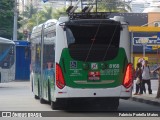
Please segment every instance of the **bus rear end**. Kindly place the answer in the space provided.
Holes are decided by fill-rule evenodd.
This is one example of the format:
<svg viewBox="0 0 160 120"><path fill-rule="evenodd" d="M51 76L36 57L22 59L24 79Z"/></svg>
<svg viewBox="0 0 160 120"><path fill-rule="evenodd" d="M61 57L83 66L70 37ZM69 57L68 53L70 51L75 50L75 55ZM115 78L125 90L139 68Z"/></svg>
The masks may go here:
<svg viewBox="0 0 160 120"><path fill-rule="evenodd" d="M118 108L120 98L128 98L131 96L132 88L132 65L130 62L130 44L127 24L123 21L119 21L117 16L115 19L90 19L70 20L62 24L58 23L57 25L56 58L56 89L54 93L55 101L75 99L76 100L80 99L83 100L93 100L97 101L102 100L106 102L106 106L109 106L114 109Z"/></svg>

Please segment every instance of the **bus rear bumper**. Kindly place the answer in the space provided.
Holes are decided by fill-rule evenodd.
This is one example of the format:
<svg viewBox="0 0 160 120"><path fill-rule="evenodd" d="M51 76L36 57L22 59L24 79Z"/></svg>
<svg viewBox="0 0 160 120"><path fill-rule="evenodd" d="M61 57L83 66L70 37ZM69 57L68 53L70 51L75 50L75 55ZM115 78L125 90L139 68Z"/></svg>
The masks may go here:
<svg viewBox="0 0 160 120"><path fill-rule="evenodd" d="M125 87L121 85L121 86L116 87L112 88L100 88L88 89L90 88L83 89L77 88L65 87L65 88L61 90L62 89L55 88L57 89L56 92L54 92L53 98L79 98L90 97L94 98L99 97L110 97L123 98L125 99L131 97L132 89L132 87L128 88L129 89L123 88Z"/></svg>

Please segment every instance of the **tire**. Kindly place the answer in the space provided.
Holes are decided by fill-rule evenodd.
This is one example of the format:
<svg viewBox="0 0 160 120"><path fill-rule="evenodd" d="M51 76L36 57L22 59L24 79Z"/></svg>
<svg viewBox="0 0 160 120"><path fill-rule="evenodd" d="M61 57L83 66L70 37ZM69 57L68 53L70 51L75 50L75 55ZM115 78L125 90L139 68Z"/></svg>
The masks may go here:
<svg viewBox="0 0 160 120"><path fill-rule="evenodd" d="M99 103L101 107L101 110L104 111L117 111L119 104L119 98L104 98L103 100L103 98L99 100L94 101L96 102L94 103Z"/></svg>
<svg viewBox="0 0 160 120"><path fill-rule="evenodd" d="M59 110L60 109L59 105L55 102L51 101L51 106L52 110Z"/></svg>
<svg viewBox="0 0 160 120"><path fill-rule="evenodd" d="M40 98L40 103L42 104L46 104L47 103L46 100L45 100L42 98Z"/></svg>
<svg viewBox="0 0 160 120"><path fill-rule="evenodd" d="M39 99L39 96L35 95L34 97L35 99Z"/></svg>
<svg viewBox="0 0 160 120"><path fill-rule="evenodd" d="M119 99L117 98L113 98L112 101L111 101L107 104L110 104L109 109L112 111L117 111L119 104Z"/></svg>
<svg viewBox="0 0 160 120"><path fill-rule="evenodd" d="M51 102L51 108L54 110L65 110L67 108L67 104L68 105L66 100L58 100L60 99L56 100L56 102L52 101Z"/></svg>

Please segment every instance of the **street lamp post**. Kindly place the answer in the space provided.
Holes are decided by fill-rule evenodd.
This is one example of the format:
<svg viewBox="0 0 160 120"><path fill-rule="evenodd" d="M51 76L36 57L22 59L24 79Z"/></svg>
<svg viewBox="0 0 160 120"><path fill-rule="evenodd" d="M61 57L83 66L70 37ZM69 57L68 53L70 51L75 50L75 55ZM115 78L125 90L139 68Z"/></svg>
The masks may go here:
<svg viewBox="0 0 160 120"><path fill-rule="evenodd" d="M17 40L17 0L15 0L14 7L14 21L13 34L13 41Z"/></svg>
<svg viewBox="0 0 160 120"><path fill-rule="evenodd" d="M145 57L145 49L147 45L148 44L142 44L143 48L143 57Z"/></svg>
<svg viewBox="0 0 160 120"><path fill-rule="evenodd" d="M145 57L145 49L149 41L149 38L146 37L142 37L140 40L141 43L143 47L143 57Z"/></svg>

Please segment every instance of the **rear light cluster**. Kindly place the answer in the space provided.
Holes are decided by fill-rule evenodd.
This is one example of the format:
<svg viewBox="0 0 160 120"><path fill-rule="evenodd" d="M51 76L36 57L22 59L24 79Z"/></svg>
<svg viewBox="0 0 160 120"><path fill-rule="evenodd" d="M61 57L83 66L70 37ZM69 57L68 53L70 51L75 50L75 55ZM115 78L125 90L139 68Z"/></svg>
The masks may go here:
<svg viewBox="0 0 160 120"><path fill-rule="evenodd" d="M65 86L65 82L64 77L62 71L62 70L59 64L56 63L56 84L58 88L63 89Z"/></svg>
<svg viewBox="0 0 160 120"><path fill-rule="evenodd" d="M133 75L132 74L132 64L128 64L127 67L124 78L123 82L123 86L126 88L129 88L132 84Z"/></svg>

